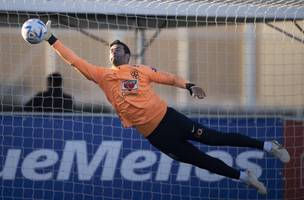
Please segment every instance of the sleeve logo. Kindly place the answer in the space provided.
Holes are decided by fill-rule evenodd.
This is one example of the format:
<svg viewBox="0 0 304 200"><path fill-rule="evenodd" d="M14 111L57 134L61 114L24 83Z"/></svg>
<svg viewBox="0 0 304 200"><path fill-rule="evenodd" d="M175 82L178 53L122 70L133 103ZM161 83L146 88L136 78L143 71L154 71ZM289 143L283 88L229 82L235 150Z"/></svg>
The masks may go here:
<svg viewBox="0 0 304 200"><path fill-rule="evenodd" d="M157 68L153 67L150 67L152 71L157 72Z"/></svg>

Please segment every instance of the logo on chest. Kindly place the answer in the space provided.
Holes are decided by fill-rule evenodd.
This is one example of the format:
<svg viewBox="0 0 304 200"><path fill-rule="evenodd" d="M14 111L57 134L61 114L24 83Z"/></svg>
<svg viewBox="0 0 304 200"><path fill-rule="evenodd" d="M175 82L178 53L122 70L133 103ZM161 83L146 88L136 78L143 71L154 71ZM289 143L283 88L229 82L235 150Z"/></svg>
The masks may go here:
<svg viewBox="0 0 304 200"><path fill-rule="evenodd" d="M138 80L123 80L121 83L121 90L124 91L133 91L138 89Z"/></svg>

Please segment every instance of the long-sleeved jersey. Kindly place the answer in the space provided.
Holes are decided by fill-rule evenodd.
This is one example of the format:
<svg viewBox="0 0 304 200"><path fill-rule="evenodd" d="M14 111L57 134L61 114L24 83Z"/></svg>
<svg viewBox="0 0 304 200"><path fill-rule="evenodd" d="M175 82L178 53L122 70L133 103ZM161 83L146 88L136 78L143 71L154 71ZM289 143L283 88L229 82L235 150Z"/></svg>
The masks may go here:
<svg viewBox="0 0 304 200"><path fill-rule="evenodd" d="M71 50L67 48L58 40L52 45L55 50L66 62L74 67L88 79L98 84L105 94L108 100L115 109L124 127L134 127L146 137L155 129L165 115L167 108L166 102L159 97L153 90L151 83L154 82L184 88L187 81L182 78L166 72L159 71L154 68L142 65L123 65L116 67L103 67L94 65L79 57Z"/></svg>

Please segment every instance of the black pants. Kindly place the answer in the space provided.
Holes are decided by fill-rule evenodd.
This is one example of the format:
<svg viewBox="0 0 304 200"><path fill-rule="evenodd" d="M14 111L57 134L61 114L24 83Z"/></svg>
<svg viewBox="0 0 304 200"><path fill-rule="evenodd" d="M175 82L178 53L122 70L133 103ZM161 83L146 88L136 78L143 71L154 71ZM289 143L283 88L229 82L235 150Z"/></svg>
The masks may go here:
<svg viewBox="0 0 304 200"><path fill-rule="evenodd" d="M239 170L234 169L219 159L210 156L201 151L189 142L187 141L190 140L197 141L206 145L221 146L250 147L263 150L263 142L237 133L223 133L213 130L193 121L172 108L168 107L167 112L157 128L147 137L151 144L170 157L176 160L194 165L207 170L213 173L236 179L239 179L240 174Z"/></svg>

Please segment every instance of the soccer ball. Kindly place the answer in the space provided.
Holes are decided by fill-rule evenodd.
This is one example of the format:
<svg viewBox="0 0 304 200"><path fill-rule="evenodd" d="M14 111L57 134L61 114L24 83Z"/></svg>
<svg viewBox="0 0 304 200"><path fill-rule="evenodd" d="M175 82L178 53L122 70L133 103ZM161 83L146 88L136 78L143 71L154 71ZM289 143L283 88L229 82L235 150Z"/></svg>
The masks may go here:
<svg viewBox="0 0 304 200"><path fill-rule="evenodd" d="M21 33L24 40L32 44L36 44L40 43L43 39L47 31L47 28L45 24L39 19L30 19L25 22L24 23L21 30Z"/></svg>

